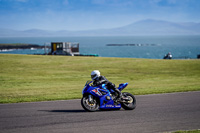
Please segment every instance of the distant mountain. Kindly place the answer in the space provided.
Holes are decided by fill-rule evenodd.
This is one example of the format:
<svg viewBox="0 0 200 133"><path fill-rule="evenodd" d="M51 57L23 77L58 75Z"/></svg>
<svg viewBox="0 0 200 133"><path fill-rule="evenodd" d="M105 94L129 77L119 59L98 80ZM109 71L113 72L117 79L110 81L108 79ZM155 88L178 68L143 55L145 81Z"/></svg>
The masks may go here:
<svg viewBox="0 0 200 133"><path fill-rule="evenodd" d="M88 30L80 31L69 31L65 30L59 31L53 31L47 30L33 29L22 31L13 30L9 29L0 29L0 37L31 37L58 36L115 36L136 35L200 35L200 23L189 22L187 23L178 23L165 21L159 20L148 19L140 21L121 27L109 29Z"/></svg>

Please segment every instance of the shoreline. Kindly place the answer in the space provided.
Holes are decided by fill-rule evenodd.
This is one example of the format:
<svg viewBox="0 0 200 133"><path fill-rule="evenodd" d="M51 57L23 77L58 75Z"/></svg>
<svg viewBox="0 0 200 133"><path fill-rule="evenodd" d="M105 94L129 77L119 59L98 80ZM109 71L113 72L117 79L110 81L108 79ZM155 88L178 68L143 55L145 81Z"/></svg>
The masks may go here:
<svg viewBox="0 0 200 133"><path fill-rule="evenodd" d="M21 49L41 49L46 47L44 46L43 46L36 44L0 44L0 49L1 51L4 50Z"/></svg>

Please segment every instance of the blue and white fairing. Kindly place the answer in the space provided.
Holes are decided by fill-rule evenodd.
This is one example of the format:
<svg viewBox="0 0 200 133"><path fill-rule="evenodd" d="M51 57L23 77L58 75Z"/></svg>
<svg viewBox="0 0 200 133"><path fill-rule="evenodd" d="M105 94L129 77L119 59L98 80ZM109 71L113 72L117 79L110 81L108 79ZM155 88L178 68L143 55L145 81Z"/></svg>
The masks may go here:
<svg viewBox="0 0 200 133"><path fill-rule="evenodd" d="M117 109L121 108L121 104L120 103L118 104L114 103L113 99L112 98L110 93L114 92L112 89L111 92L106 88L105 84L103 84L99 86L96 87L92 86L93 81L88 81L87 83L86 81L85 87L83 89L82 94L85 95L89 95L89 94L94 96L95 97L96 97L99 102L100 109ZM120 84L118 89L121 91L122 90L129 84L127 83L123 83L125 84Z"/></svg>

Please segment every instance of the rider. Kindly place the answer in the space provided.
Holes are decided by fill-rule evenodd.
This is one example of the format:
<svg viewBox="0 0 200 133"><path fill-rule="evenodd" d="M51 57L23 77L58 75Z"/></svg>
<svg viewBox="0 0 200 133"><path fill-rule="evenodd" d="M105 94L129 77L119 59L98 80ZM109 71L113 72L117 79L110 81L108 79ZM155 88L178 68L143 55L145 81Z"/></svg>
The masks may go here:
<svg viewBox="0 0 200 133"><path fill-rule="evenodd" d="M109 90L112 89L118 94L117 99L118 101L121 97L122 99L122 94L120 90L115 87L115 84L114 84L110 82L103 76L101 76L99 70L94 70L93 72L92 70L91 77L93 81L93 85L96 86L103 84L106 84L108 90L109 88Z"/></svg>

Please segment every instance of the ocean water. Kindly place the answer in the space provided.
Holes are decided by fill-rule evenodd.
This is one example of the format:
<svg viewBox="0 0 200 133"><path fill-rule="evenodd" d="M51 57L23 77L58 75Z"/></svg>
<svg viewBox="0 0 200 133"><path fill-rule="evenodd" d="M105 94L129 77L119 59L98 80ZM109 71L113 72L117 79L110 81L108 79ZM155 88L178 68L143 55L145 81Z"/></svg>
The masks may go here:
<svg viewBox="0 0 200 133"><path fill-rule="evenodd" d="M80 54L97 54L102 57L111 57L134 58L142 58L157 59L161 59L170 51L174 59L197 58L197 55L200 54L200 36L120 36L104 37L98 36L100 37L0 37L0 43L20 43L37 44L42 45L46 44L50 44L50 42L76 42L80 43ZM45 52L44 49L33 49L35 50L28 49L24 50L19 50L0 51L0 54L42 54ZM137 44L137 46L107 46L107 44Z"/></svg>

